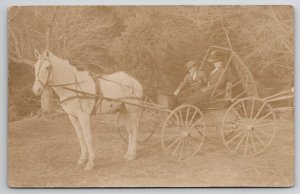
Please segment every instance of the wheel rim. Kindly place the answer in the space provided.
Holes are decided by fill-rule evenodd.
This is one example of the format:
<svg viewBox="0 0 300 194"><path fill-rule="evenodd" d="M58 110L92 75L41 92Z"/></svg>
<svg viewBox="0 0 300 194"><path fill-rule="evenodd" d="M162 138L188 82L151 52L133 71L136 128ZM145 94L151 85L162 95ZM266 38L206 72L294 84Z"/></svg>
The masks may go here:
<svg viewBox="0 0 300 194"><path fill-rule="evenodd" d="M227 149L237 155L242 156L251 156L256 155L263 152L270 144L273 140L276 129L276 116L271 106L266 102L261 99L254 97L248 97L239 100L234 103L229 107L224 116L222 124L222 135L223 141Z"/></svg>
<svg viewBox="0 0 300 194"><path fill-rule="evenodd" d="M188 159L197 154L201 147L204 141L205 135L205 125L204 116L202 112L196 107L191 105L183 105L178 107L170 113L165 122L163 127L162 134L162 148L165 154L169 157L174 160L184 160Z"/></svg>

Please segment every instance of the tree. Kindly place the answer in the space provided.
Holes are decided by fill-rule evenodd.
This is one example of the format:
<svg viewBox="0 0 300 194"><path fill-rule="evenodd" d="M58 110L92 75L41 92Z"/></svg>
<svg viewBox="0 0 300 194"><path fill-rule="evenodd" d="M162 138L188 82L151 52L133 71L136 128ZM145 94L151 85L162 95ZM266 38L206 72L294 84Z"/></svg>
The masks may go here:
<svg viewBox="0 0 300 194"><path fill-rule="evenodd" d="M48 49L60 57L69 60L69 62L77 67L95 72L108 71L111 67L109 61L110 59L107 53L107 48L110 44L112 40L120 31L120 25L116 25L115 15L110 8L104 7L62 7L51 6L43 7L15 7L10 8L8 19L9 21L9 62L14 64L32 66L36 60L32 51L36 48L41 51ZM16 70L12 64L9 68L12 76ZM25 87L31 87L33 82L26 81ZM10 80L10 92L14 86ZM42 98L41 101L42 105L47 98ZM33 78L34 74L30 71L29 72ZM16 76L12 79L18 79Z"/></svg>

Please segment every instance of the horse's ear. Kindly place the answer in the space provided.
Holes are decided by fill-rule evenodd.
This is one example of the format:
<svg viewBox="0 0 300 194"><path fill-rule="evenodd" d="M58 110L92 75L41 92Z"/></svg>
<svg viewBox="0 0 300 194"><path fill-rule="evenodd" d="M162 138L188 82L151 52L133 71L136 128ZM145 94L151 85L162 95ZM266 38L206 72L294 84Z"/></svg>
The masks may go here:
<svg viewBox="0 0 300 194"><path fill-rule="evenodd" d="M36 49L34 49L34 53L36 58L38 59L40 56L40 54L38 50Z"/></svg>

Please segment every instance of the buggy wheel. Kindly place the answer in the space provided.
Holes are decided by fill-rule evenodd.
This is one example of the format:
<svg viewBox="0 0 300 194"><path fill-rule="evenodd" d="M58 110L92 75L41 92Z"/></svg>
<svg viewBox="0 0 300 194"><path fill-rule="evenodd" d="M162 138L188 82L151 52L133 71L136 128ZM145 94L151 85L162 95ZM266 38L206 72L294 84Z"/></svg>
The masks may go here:
<svg viewBox="0 0 300 194"><path fill-rule="evenodd" d="M272 108L268 103L261 99L254 97L247 97L239 100L232 104L228 109L225 114L223 118L222 125L222 135L223 141L227 149L233 153L240 156L253 156L258 154L264 151L270 144L273 138L276 130L276 116Z"/></svg>
<svg viewBox="0 0 300 194"><path fill-rule="evenodd" d="M205 125L204 116L202 112L196 107L192 105L181 105L172 111L168 116L163 126L162 133L162 148L164 153L173 160L184 160L188 159L197 154L201 147L204 141L205 135Z"/></svg>
<svg viewBox="0 0 300 194"><path fill-rule="evenodd" d="M141 114L139 120L139 129L138 142L143 143L150 139L155 132L157 128L161 128L162 125L161 116L157 111L150 110L146 108L141 111ZM124 124L121 120L120 115L121 114L117 113L116 122L116 127L118 131L120 137L124 142L128 143L128 133ZM142 98L142 104L145 103L153 103L152 99L149 97L147 97L146 96Z"/></svg>

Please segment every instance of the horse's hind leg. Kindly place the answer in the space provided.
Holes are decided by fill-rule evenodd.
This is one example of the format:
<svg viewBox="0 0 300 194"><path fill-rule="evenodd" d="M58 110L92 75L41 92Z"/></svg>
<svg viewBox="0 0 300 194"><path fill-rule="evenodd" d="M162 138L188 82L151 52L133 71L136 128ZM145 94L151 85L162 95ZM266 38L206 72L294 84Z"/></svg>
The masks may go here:
<svg viewBox="0 0 300 194"><path fill-rule="evenodd" d="M126 113L124 110L120 116L124 117L123 118L123 119L127 133L128 133L128 145L126 153L125 152L124 158L128 160L129 158L129 154L131 149L132 141L132 137L130 117L129 118L130 114L129 116L126 110Z"/></svg>
<svg viewBox="0 0 300 194"><path fill-rule="evenodd" d="M127 112L126 119L126 128L128 132L129 136L128 145L128 150L126 154L125 153L125 158L128 160L133 160L136 158L137 144L137 130L138 126L137 125L139 120L137 114L132 114L134 113Z"/></svg>
<svg viewBox="0 0 300 194"><path fill-rule="evenodd" d="M137 113L133 113L131 117L132 127L132 140L131 151L133 155L133 158L131 159L135 159L138 146L138 137L139 121L139 115Z"/></svg>
<svg viewBox="0 0 300 194"><path fill-rule="evenodd" d="M77 162L78 165L85 163L87 160L87 147L84 141L82 132L80 124L77 118L71 115L68 115L69 118L76 132L77 137L80 145L81 153L79 158Z"/></svg>
<svg viewBox="0 0 300 194"><path fill-rule="evenodd" d="M90 126L90 116L87 114L83 114L79 116L79 122L80 122L83 134L84 140L87 146L89 156L88 157L88 161L85 167L85 170L91 170L94 166L94 161L95 155L94 150L92 144L92 140Z"/></svg>
<svg viewBox="0 0 300 194"><path fill-rule="evenodd" d="M127 111L126 113L125 109L121 109L119 112L119 124L118 122L119 126L117 127L125 127L126 131L128 135L128 145L127 150L124 156L125 159L129 158L128 157L129 149L131 145L131 139L130 124L131 123L127 122L128 118L127 117Z"/></svg>

